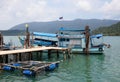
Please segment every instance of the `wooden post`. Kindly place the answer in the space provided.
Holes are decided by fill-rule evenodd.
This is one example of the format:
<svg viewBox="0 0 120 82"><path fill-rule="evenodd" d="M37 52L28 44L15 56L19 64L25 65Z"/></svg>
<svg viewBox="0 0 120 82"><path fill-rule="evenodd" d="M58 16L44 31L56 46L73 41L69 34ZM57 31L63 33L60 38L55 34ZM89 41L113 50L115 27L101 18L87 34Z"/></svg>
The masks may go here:
<svg viewBox="0 0 120 82"><path fill-rule="evenodd" d="M17 62L17 58L18 58L16 53L15 55L14 53L14 62Z"/></svg>
<svg viewBox="0 0 120 82"><path fill-rule="evenodd" d="M30 59L33 60L33 55L31 51L30 54Z"/></svg>
<svg viewBox="0 0 120 82"><path fill-rule="evenodd" d="M42 55L43 51L40 51L40 60L42 60Z"/></svg>
<svg viewBox="0 0 120 82"><path fill-rule="evenodd" d="M5 63L8 63L8 55L5 55Z"/></svg>
<svg viewBox="0 0 120 82"><path fill-rule="evenodd" d="M29 52L29 60L32 60L32 52Z"/></svg>
<svg viewBox="0 0 120 82"><path fill-rule="evenodd" d="M3 63L5 63L5 56L3 54Z"/></svg>
<svg viewBox="0 0 120 82"><path fill-rule="evenodd" d="M48 57L50 60L51 56L51 50L48 50Z"/></svg>
<svg viewBox="0 0 120 82"><path fill-rule="evenodd" d="M57 56L58 59L59 57L59 52L60 51L56 50Z"/></svg>
<svg viewBox="0 0 120 82"><path fill-rule="evenodd" d="M37 60L39 60L39 52L38 51L36 52L37 56Z"/></svg>
<svg viewBox="0 0 120 82"><path fill-rule="evenodd" d="M85 29L85 33L86 45L85 52L88 56L89 52L89 45L90 35L89 30L90 32L89 27L90 26L86 26Z"/></svg>
<svg viewBox="0 0 120 82"><path fill-rule="evenodd" d="M3 36L0 31L0 50L4 49L3 48L3 42L4 44L3 40Z"/></svg>
<svg viewBox="0 0 120 82"><path fill-rule="evenodd" d="M23 54L19 53L19 61L22 61L22 55Z"/></svg>
<svg viewBox="0 0 120 82"><path fill-rule="evenodd" d="M1 55L0 58L0 63L3 63L3 55Z"/></svg>
<svg viewBox="0 0 120 82"><path fill-rule="evenodd" d="M66 59L66 55L64 50L63 49L63 55L65 61Z"/></svg>
<svg viewBox="0 0 120 82"><path fill-rule="evenodd" d="M24 46L25 48L29 48L30 46L30 34L28 29L29 27L27 23L26 26L26 38L24 42Z"/></svg>
<svg viewBox="0 0 120 82"><path fill-rule="evenodd" d="M67 49L68 57L69 58L71 58L70 53L70 49Z"/></svg>

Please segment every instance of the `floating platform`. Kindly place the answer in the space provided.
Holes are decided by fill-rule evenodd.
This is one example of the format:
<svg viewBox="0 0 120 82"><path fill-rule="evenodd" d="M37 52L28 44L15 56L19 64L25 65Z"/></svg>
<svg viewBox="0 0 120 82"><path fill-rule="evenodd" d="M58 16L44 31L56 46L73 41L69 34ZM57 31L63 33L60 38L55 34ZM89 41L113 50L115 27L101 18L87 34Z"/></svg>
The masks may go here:
<svg viewBox="0 0 120 82"><path fill-rule="evenodd" d="M6 71L10 71L21 70L23 75L31 76L35 76L36 75L42 71L52 71L58 67L60 62L61 61L53 62L48 62L34 61L26 61L22 62L19 62L6 64L2 64L2 69Z"/></svg>

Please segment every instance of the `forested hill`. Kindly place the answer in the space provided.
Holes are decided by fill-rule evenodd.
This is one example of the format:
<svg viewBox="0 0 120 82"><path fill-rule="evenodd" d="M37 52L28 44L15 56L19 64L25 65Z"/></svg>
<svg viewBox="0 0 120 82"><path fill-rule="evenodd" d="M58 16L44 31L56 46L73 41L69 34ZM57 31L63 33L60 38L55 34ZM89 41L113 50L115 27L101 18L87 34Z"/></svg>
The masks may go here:
<svg viewBox="0 0 120 82"><path fill-rule="evenodd" d="M25 35L25 30L0 30L0 33L1 31L2 35L7 36L16 36L21 35Z"/></svg>
<svg viewBox="0 0 120 82"><path fill-rule="evenodd" d="M103 33L104 35L115 36L120 36L120 22L116 23L118 24L114 24L110 26L106 27L101 27L97 29L93 30L92 34L93 33L94 34Z"/></svg>
<svg viewBox="0 0 120 82"><path fill-rule="evenodd" d="M77 20L73 20L67 21L69 20L59 21L55 21L41 22L31 22L27 23L29 25L29 30L32 32L36 32L34 31L40 32L44 32L53 33L58 32L59 28L62 27L66 27L70 29L74 29L72 28L77 29L85 29L83 28L87 25L89 25L89 26L91 30L95 29L99 27L105 26L109 26L113 24L117 24L116 23L120 21L118 20L107 20L93 19L75 19ZM22 23L22 24L17 25L11 28L10 30L25 30L25 25L26 23Z"/></svg>

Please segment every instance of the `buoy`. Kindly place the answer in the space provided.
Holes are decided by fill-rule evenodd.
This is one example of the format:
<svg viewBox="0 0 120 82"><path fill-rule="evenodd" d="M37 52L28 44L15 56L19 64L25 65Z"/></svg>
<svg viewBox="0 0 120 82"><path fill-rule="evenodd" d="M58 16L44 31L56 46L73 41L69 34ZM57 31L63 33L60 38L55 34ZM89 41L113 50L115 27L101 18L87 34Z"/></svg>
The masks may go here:
<svg viewBox="0 0 120 82"><path fill-rule="evenodd" d="M56 67L57 66L55 62L54 64L50 64L49 66L44 69L47 71L53 71Z"/></svg>
<svg viewBox="0 0 120 82"><path fill-rule="evenodd" d="M26 69L22 71L24 72L23 73L24 75L33 76L35 75L35 72L31 70L27 69Z"/></svg>
<svg viewBox="0 0 120 82"><path fill-rule="evenodd" d="M56 67L59 67L59 63L56 63Z"/></svg>
<svg viewBox="0 0 120 82"><path fill-rule="evenodd" d="M3 70L10 71L14 71L15 69L15 68L8 66L3 66Z"/></svg>
<svg viewBox="0 0 120 82"><path fill-rule="evenodd" d="M14 63L16 64L13 64L13 66L20 66L22 65L18 63Z"/></svg>

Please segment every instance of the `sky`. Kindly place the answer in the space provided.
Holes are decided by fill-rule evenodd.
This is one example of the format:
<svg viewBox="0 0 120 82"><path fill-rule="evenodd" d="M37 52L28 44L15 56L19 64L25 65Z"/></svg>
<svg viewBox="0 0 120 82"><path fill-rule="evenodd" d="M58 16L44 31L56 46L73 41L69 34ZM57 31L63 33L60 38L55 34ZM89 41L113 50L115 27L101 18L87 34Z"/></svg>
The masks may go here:
<svg viewBox="0 0 120 82"><path fill-rule="evenodd" d="M64 19L62 20L67 20L82 19L111 19L120 20L120 6L119 4L120 0L1 0L0 3L0 30L5 30L9 29L14 26L22 23L33 22L39 22L54 21L59 20L59 17L63 16Z"/></svg>

